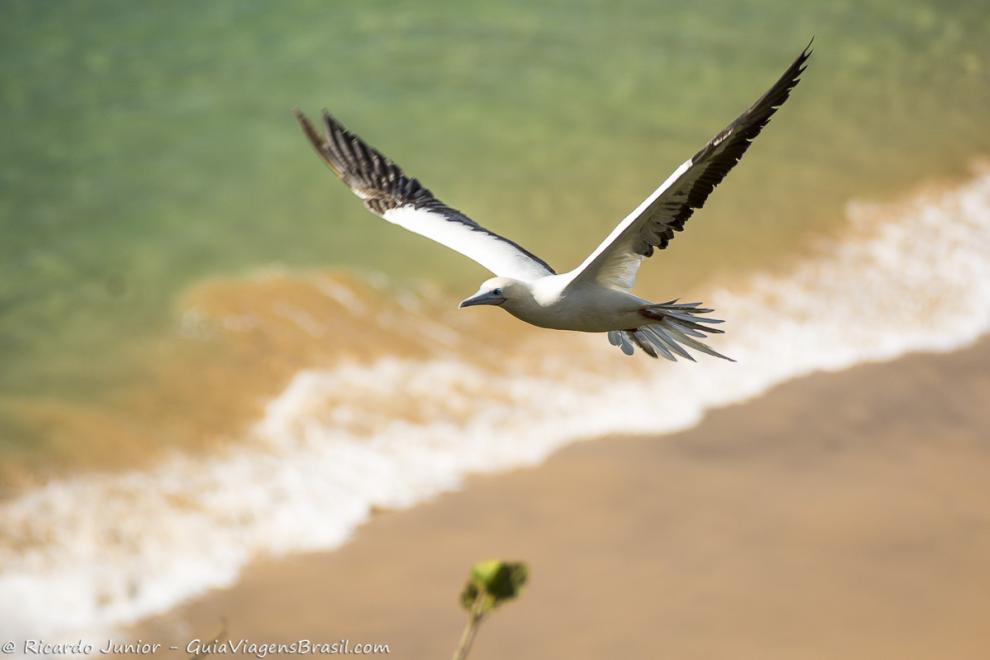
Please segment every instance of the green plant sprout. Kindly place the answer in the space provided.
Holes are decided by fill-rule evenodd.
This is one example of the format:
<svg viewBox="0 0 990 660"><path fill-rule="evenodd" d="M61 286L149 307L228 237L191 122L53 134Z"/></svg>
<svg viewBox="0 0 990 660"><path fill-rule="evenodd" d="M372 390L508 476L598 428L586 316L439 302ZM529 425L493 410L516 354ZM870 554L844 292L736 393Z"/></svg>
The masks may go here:
<svg viewBox="0 0 990 660"><path fill-rule="evenodd" d="M528 577L528 569L525 563L494 560L487 560L476 563L473 567L461 595L461 604L468 613L468 620L452 660L464 660L468 654L481 622L488 614L501 604L518 596Z"/></svg>

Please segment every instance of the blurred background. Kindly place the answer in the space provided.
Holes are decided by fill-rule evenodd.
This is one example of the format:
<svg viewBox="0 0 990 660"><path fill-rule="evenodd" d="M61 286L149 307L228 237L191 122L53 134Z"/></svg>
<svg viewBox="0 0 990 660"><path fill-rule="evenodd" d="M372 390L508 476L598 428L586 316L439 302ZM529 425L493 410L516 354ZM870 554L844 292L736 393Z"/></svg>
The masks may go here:
<svg viewBox="0 0 990 660"><path fill-rule="evenodd" d="M9 0L0 5L0 107L5 133L0 169L0 497L0 634L93 635L168 609L210 588L233 584L243 567L260 557L336 548L376 509L406 507L460 484L464 475L537 463L561 446L590 435L678 430L696 423L708 407L745 400L787 379L925 349L952 350L990 328L988 171L981 161L990 151L990 13L981 3L919 0L801 3L770 0L702 2L302 2L40 3ZM477 264L375 218L318 162L293 121L293 107L315 115L324 107L451 205L534 251L560 271L570 269L673 170L768 88L814 34L815 53L802 82L739 166L667 251L644 264L637 291L654 299L695 296L715 305L729 332L718 348L743 364L662 365L624 359L603 340L524 328L496 310L456 314L455 304L487 276ZM208 529L214 541L206 548L194 539Z"/></svg>

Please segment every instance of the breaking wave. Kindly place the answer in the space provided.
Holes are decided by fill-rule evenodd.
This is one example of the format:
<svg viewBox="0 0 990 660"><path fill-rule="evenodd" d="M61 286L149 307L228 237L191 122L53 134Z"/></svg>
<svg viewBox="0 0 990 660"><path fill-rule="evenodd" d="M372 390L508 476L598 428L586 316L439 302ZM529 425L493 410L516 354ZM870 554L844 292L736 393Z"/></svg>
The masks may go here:
<svg viewBox="0 0 990 660"><path fill-rule="evenodd" d="M990 168L982 168L966 183L892 204L852 203L846 235L782 276L758 276L705 297L728 322L728 334L713 343L740 364L708 359L697 365L623 359L599 336L537 332L520 347L502 347L503 359L473 360L444 326L431 324L436 350L424 355L342 361L332 368L304 370L270 404L247 438L207 457L178 455L148 470L62 479L0 504L0 637L93 635L163 610L208 589L231 584L252 558L338 547L377 509L405 508L458 486L466 475L537 464L563 445L602 434L671 432L696 424L707 409L751 398L786 380L818 370L834 370L919 350L951 350L974 340L990 328ZM383 322L417 327L411 312L397 312ZM337 284L334 296L355 296Z"/></svg>

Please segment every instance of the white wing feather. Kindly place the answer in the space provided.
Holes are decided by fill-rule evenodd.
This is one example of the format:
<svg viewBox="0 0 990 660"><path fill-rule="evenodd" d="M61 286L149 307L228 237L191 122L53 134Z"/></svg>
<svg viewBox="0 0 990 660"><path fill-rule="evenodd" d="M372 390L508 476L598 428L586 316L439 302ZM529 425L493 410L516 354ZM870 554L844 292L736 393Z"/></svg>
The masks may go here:
<svg viewBox="0 0 990 660"><path fill-rule="evenodd" d="M404 206L385 211L382 217L390 222L448 247L475 261L496 275L524 281L532 281L554 273L544 263L535 259L514 244L499 236L483 230L475 229L459 221L451 220L440 212L412 206Z"/></svg>

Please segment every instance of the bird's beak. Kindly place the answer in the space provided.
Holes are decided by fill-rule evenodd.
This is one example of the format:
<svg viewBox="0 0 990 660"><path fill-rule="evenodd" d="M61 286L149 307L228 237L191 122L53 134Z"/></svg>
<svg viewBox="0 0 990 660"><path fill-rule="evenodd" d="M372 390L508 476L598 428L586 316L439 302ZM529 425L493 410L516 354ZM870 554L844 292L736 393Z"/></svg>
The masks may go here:
<svg viewBox="0 0 990 660"><path fill-rule="evenodd" d="M480 293L463 301L459 304L459 308L463 308L478 305L502 305L506 300L505 296L495 295L492 291L485 292Z"/></svg>

